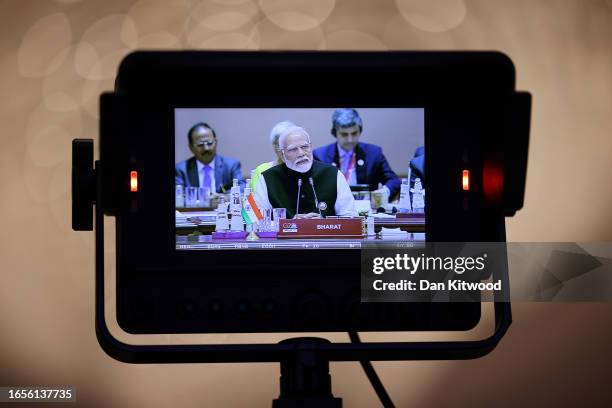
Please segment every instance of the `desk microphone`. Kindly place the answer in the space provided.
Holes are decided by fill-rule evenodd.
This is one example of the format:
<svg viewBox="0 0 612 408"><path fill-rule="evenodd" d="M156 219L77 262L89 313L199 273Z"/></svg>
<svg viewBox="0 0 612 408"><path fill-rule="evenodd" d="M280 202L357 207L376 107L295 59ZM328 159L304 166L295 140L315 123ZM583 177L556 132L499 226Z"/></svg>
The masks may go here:
<svg viewBox="0 0 612 408"><path fill-rule="evenodd" d="M312 177L308 177L310 178L308 179L312 189L314 196L315 200L315 204L321 217L322 219L323 217L321 210L319 206L319 203L314 186L313 178Z"/></svg>
<svg viewBox="0 0 612 408"><path fill-rule="evenodd" d="M302 179L300 178L299 177L298 182L297 203L294 218L299 214L299 209L300 195L302 183Z"/></svg>

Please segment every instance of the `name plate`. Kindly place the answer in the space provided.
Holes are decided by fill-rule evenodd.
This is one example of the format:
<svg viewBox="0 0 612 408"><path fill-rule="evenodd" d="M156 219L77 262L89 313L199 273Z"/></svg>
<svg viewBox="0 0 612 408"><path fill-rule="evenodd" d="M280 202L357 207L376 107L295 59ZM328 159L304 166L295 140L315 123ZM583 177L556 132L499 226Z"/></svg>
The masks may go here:
<svg viewBox="0 0 612 408"><path fill-rule="evenodd" d="M361 238L365 235L363 230L364 226L363 218L359 217L355 218L324 218L302 219L283 219L279 220L279 230L277 238Z"/></svg>

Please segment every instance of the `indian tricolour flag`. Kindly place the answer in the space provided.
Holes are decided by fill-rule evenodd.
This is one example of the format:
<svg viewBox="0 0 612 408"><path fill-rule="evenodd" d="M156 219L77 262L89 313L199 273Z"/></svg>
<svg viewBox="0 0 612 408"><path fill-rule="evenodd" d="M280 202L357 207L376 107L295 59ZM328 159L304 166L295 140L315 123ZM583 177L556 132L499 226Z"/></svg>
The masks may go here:
<svg viewBox="0 0 612 408"><path fill-rule="evenodd" d="M250 193L246 198L242 210L242 215L244 219L246 224L249 225L256 223L263 218L263 217L256 203L252 193Z"/></svg>

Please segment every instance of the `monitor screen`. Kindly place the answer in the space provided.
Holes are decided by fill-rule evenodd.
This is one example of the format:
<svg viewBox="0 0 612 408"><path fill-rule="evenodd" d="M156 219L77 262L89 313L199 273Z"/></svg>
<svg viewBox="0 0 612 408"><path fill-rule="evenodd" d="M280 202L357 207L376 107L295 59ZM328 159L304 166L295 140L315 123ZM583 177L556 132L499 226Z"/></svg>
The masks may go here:
<svg viewBox="0 0 612 408"><path fill-rule="evenodd" d="M371 243L406 241L425 242L425 157L424 132L425 110L421 108L175 108L175 130L176 250L289 249L335 249L360 248Z"/></svg>

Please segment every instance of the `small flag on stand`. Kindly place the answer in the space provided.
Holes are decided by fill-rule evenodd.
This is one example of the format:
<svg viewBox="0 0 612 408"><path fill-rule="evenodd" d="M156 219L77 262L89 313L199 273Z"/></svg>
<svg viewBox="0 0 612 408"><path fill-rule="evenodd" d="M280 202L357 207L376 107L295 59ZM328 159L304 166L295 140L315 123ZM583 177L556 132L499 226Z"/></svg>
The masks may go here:
<svg viewBox="0 0 612 408"><path fill-rule="evenodd" d="M252 193L250 193L244 201L244 205L242 209L242 215L247 225L255 224L256 223L263 218L263 217L256 203Z"/></svg>

